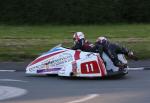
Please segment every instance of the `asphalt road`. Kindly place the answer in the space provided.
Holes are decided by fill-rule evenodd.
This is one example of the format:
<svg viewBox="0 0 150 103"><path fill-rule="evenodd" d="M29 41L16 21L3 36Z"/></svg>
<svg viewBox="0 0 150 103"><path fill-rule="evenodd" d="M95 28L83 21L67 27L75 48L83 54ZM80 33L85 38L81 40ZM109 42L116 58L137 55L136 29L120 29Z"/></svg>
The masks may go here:
<svg viewBox="0 0 150 103"><path fill-rule="evenodd" d="M143 71L129 71L129 74L124 77L125 78L117 79L75 79L63 78L59 78L56 76L28 76L23 72L25 71L9 72L0 72L0 103L150 103L150 70L147 70ZM3 69L14 69L23 70L24 67L26 63L23 64L23 63L18 66L18 64L12 63L13 64L6 62L8 63L0 63L0 68ZM137 64L133 62L130 63L130 66L135 67L140 65L141 66L149 66L150 62L149 61L145 62L140 61L137 66ZM7 64L7 66L5 65L3 64ZM145 63L147 64L142 64Z"/></svg>

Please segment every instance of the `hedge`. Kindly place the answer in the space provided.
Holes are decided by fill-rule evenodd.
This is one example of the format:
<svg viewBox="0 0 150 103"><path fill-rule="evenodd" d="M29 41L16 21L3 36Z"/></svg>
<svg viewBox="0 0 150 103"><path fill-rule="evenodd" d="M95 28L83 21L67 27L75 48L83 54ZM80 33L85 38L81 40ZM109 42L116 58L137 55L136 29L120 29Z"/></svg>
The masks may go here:
<svg viewBox="0 0 150 103"><path fill-rule="evenodd" d="M37 24L41 23L62 24L92 24L111 23L116 23L125 22L130 23L134 22L141 23L150 22L150 0L0 0L0 23L24 24Z"/></svg>

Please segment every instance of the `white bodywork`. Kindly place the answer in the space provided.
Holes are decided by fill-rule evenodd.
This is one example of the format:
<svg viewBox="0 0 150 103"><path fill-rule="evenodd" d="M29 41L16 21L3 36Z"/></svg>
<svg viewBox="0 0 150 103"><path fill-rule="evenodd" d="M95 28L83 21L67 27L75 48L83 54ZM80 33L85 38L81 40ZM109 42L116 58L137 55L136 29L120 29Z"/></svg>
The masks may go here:
<svg viewBox="0 0 150 103"><path fill-rule="evenodd" d="M99 54L95 53L85 52L76 50L72 50L68 49L58 46L56 46L56 47L45 53L40 56L28 65L26 69L26 74L58 74L58 76L68 76L87 77L100 77L105 76L107 75L107 71L108 70L118 71L118 67L115 67L112 62L109 58L104 52L103 55L103 60L100 57ZM123 55L119 55L119 58L122 62L127 63L127 62ZM103 62L104 59L105 63L106 62L106 68L105 66Z"/></svg>

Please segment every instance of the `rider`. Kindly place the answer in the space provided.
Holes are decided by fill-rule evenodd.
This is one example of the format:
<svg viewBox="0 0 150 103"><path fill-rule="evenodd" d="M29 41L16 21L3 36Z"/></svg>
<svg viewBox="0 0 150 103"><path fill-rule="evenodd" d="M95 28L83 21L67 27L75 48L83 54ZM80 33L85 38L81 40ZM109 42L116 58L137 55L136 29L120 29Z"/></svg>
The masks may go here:
<svg viewBox="0 0 150 103"><path fill-rule="evenodd" d="M96 39L96 44L94 45L102 46L103 50L109 57L112 61L115 66L122 68L125 66L118 58L117 54L123 54L127 56L132 59L136 60L138 59L134 56L133 52L128 50L128 49L118 45L119 44L113 43L112 43L105 37L98 37L97 41Z"/></svg>
<svg viewBox="0 0 150 103"><path fill-rule="evenodd" d="M74 45L71 49L75 50L79 50L77 49L87 52L92 52L93 50L94 44L90 43L86 38L85 40L85 36L83 32L75 32L73 36Z"/></svg>

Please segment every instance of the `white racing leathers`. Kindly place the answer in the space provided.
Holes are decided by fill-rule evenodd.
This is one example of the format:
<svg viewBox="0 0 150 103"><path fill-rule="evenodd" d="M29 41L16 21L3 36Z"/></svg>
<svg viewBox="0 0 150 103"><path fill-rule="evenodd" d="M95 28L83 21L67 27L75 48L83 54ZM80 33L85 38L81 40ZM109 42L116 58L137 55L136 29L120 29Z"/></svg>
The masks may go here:
<svg viewBox="0 0 150 103"><path fill-rule="evenodd" d="M104 53L103 52L102 57L105 63L106 68L108 71L111 70L114 72L118 71L120 69L114 65L112 61L107 55L108 54ZM118 58L122 63L127 64L128 63L125 57L124 58L124 54L118 54Z"/></svg>

